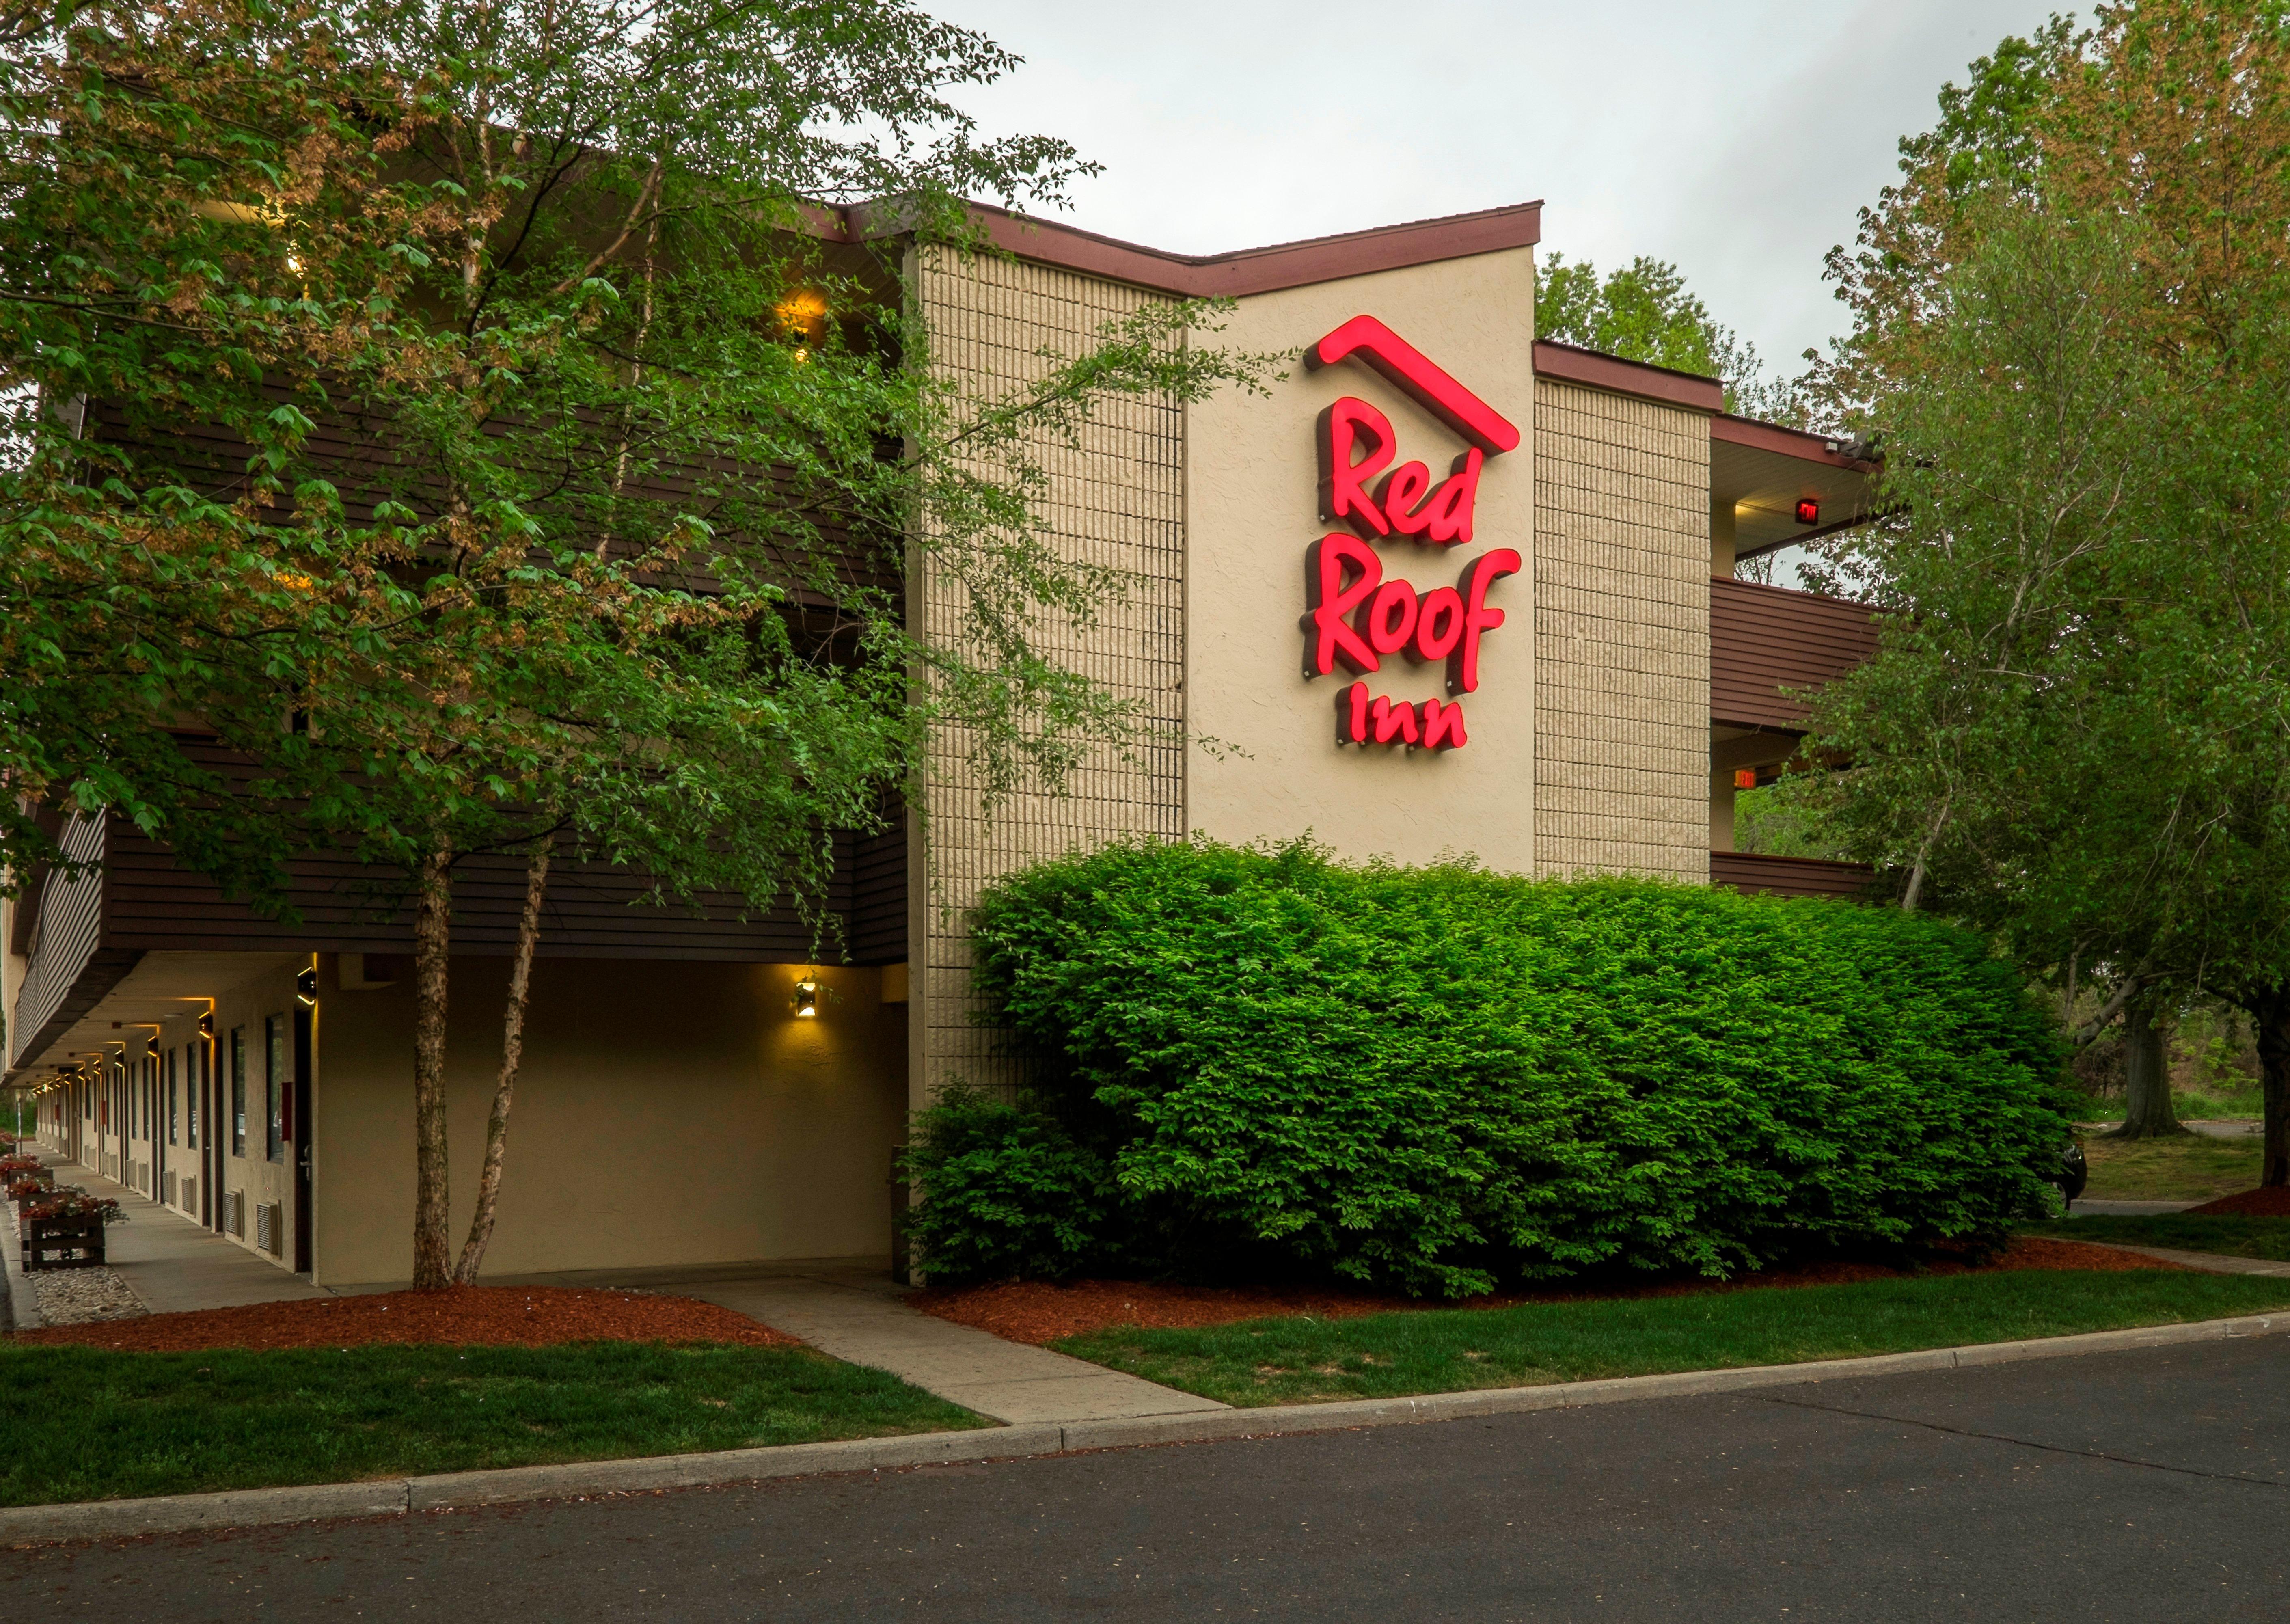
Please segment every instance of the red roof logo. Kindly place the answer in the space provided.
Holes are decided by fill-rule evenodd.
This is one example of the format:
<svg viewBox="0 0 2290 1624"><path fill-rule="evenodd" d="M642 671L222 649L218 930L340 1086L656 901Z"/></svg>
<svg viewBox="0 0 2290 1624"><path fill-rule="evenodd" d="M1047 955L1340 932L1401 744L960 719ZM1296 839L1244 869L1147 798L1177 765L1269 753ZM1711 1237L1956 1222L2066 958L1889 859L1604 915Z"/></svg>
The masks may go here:
<svg viewBox="0 0 2290 1624"><path fill-rule="evenodd" d="M1354 356L1367 364L1486 455L1497 455L1517 447L1521 437L1518 428L1374 316L1361 315L1349 320L1306 349L1306 369L1314 371Z"/></svg>

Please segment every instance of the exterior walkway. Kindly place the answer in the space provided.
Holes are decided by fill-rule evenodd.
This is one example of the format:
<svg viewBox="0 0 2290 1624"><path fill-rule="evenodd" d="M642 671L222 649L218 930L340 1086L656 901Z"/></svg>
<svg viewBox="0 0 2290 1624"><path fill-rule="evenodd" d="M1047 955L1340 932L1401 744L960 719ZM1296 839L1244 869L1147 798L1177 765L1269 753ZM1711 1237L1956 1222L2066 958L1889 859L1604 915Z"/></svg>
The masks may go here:
<svg viewBox="0 0 2290 1624"><path fill-rule="evenodd" d="M1194 1413L1228 1406L925 1314L909 1305L877 1259L861 1259L588 1271L486 1278L487 1284L631 1287L671 1292L713 1302L793 1335L834 1357L881 1369L982 1415L1010 1423L1062 1422ZM334 1296L103 1176L52 1153L42 1154L60 1183L83 1185L90 1194L118 1200L131 1219L107 1232L107 1261L153 1313ZM342 1287L348 1293L403 1289L398 1284Z"/></svg>
<svg viewBox="0 0 2290 1624"><path fill-rule="evenodd" d="M832 1357L879 1368L978 1413L1010 1423L1065 1422L1195 1413L1228 1406L923 1313L908 1304L877 1259L571 1272L487 1278L484 1284L616 1287L670 1291L717 1304L803 1340ZM47 1153L59 1180L118 1201L131 1218L107 1233L107 1260L152 1312L158 1313L333 1295L102 1176ZM401 1288L377 1284L343 1289L354 1292Z"/></svg>
<svg viewBox="0 0 2290 1624"><path fill-rule="evenodd" d="M132 1190L54 1152L38 1152L60 1184L80 1185L92 1196L117 1200L129 1220L108 1228L106 1236L107 1262L151 1312L162 1313L330 1296L329 1292Z"/></svg>
<svg viewBox="0 0 2290 1624"><path fill-rule="evenodd" d="M497 1279L490 1284L637 1287L671 1291L714 1302L799 1338L831 1356L882 1369L967 1409L1010 1423L1063 1422L1193 1413L1226 1409L1223 1404L923 1313L903 1300L908 1291L892 1283L879 1260L866 1258L708 1268L581 1272Z"/></svg>

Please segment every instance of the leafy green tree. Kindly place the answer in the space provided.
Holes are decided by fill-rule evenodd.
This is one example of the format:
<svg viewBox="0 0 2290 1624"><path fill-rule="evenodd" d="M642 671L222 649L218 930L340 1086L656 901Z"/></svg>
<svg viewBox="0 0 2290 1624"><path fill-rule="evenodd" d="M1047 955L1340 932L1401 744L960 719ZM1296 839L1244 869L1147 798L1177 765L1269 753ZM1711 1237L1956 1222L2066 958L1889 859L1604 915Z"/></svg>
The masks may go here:
<svg viewBox="0 0 2290 1624"><path fill-rule="evenodd" d="M906 239L969 247L965 196L1052 202L1080 164L1057 140L983 141L949 97L1013 65L991 42L889 0L732 7L607 0L486 4L192 0L160 10L99 4L23 20L1 59L0 357L15 384L17 463L0 487L0 770L25 799L0 814L0 852L14 874L56 852L28 808L40 798L126 816L237 892L276 909L295 852L348 852L401 876L415 924L416 1284L450 1279L443 1072L454 875L476 856L524 853L529 876L479 1206L459 1272L474 1276L489 1233L543 886L560 852L642 867L664 900L728 890L759 909L822 889L829 828L869 826L928 725L958 727L999 783L1057 776L1085 748L1126 736L1121 708L1036 646L1044 612L1085 620L1120 583L1063 562L1040 532L1038 447L1077 434L1107 394L1197 395L1263 368L1187 338L1214 317L1199 305L1155 307L1010 400L968 401L937 381L900 282ZM900 582L911 556L967 590L969 634L926 643L904 628ZM885 252L821 236L820 208L897 198ZM244 764L227 777L196 734Z"/></svg>
<svg viewBox="0 0 2290 1624"><path fill-rule="evenodd" d="M2051 32L1980 63L1981 83L1947 103L1942 131L1904 147L1905 180L1865 220L1859 254L1836 257L1856 330L1825 383L1884 444L1894 517L1830 548L1830 581L1890 606L1880 657L1820 698L1816 739L1855 764L1820 795L1854 852L1906 873L1906 905L1931 902L1986 924L2022 963L2058 984L2066 1010L2096 983L2104 992L2086 1038L2123 1013L2142 1043L2168 1004L2209 991L2252 1013L2265 1068L2265 1181L2290 1182L2290 695L2280 658L2290 629L2290 25L2278 5L2158 3L2102 8L2089 33ZM2127 1131L2172 1131L2167 1090L2151 1064Z"/></svg>
<svg viewBox="0 0 2290 1624"><path fill-rule="evenodd" d="M1702 300L1686 289L1682 273L1672 264L1641 255L1602 279L1589 260L1571 263L1554 252L1542 260L1537 288L1535 323L1539 337L1669 369L1723 380L1728 411L1794 422L1801 414L1788 387L1766 380L1754 346L1716 321Z"/></svg>

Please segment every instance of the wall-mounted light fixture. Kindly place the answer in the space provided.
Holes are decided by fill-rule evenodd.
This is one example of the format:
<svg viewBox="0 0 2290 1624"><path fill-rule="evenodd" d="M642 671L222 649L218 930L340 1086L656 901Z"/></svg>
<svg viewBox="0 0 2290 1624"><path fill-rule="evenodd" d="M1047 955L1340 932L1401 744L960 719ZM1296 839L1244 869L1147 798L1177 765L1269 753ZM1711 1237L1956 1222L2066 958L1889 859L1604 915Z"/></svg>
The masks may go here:
<svg viewBox="0 0 2290 1624"><path fill-rule="evenodd" d="M214 1016L211 1009L198 1017L197 1029L201 1037L211 1042L214 1036Z"/></svg>
<svg viewBox="0 0 2290 1624"><path fill-rule="evenodd" d="M318 979L316 969L314 965L299 972L296 980L296 994L298 1002L306 1007L315 1007L317 1002Z"/></svg>
<svg viewBox="0 0 2290 1624"><path fill-rule="evenodd" d="M795 984L793 998L793 1014L797 1019L815 1019L818 1013L819 983L816 980L798 980Z"/></svg>

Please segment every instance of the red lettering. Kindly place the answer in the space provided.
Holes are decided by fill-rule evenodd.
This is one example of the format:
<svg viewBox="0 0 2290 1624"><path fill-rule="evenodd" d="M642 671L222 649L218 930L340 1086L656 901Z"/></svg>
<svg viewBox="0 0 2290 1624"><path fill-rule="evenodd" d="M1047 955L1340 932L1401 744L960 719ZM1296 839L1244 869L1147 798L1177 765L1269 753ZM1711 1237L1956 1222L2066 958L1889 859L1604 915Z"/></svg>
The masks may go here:
<svg viewBox="0 0 2290 1624"><path fill-rule="evenodd" d="M1469 544L1472 540L1475 502L1484 457L1476 447L1456 460L1451 476L1420 509L1427 540L1434 544Z"/></svg>
<svg viewBox="0 0 2290 1624"><path fill-rule="evenodd" d="M1382 578L1381 562L1365 543L1342 532L1331 532L1307 550L1307 590L1310 611L1302 624L1312 638L1304 669L1307 677L1331 674L1338 660L1357 674L1378 670L1378 656L1347 619L1373 593ZM1349 588L1343 579L1348 567L1360 572Z"/></svg>
<svg viewBox="0 0 2290 1624"><path fill-rule="evenodd" d="M1516 549L1498 548L1481 556L1467 567L1460 588L1465 605L1460 645L1449 657L1448 686L1452 693L1468 693L1477 688L1479 643L1483 633L1501 627L1505 621L1503 611L1485 605L1486 594L1495 580L1520 571L1523 562Z"/></svg>
<svg viewBox="0 0 2290 1624"><path fill-rule="evenodd" d="M1374 740L1377 744L1389 744L1397 740L1413 746L1419 740L1418 714L1413 705L1380 697L1373 701L1373 711Z"/></svg>
<svg viewBox="0 0 2290 1624"><path fill-rule="evenodd" d="M1375 500L1395 533L1412 537L1422 533L1432 521L1419 507L1432 482L1428 467L1421 461L1409 461L1385 476L1375 490Z"/></svg>
<svg viewBox="0 0 2290 1624"><path fill-rule="evenodd" d="M1418 620L1418 600L1411 584L1404 580L1388 580L1379 587L1364 614L1362 626L1368 642L1379 656L1397 653L1408 646Z"/></svg>
<svg viewBox="0 0 2290 1624"><path fill-rule="evenodd" d="M1437 750L1461 747L1469 742L1461 703L1444 704L1436 698L1422 702L1422 744L1425 748Z"/></svg>
<svg viewBox="0 0 2290 1624"><path fill-rule="evenodd" d="M1318 426L1321 513L1325 520L1347 523L1362 536L1385 536L1390 529L1384 514L1366 491L1367 482L1393 459L1397 439L1389 420L1372 404L1347 396L1321 412Z"/></svg>
<svg viewBox="0 0 2290 1624"><path fill-rule="evenodd" d="M1408 657L1418 663L1445 659L1455 648L1462 634L1465 611L1461 596L1455 588L1441 587L1421 595L1413 644L1408 652Z"/></svg>
<svg viewBox="0 0 2290 1624"><path fill-rule="evenodd" d="M1365 684L1357 682L1339 692L1336 702L1338 719L1338 743L1365 744L1368 739L1370 696Z"/></svg>

